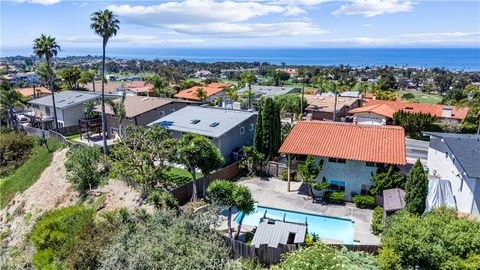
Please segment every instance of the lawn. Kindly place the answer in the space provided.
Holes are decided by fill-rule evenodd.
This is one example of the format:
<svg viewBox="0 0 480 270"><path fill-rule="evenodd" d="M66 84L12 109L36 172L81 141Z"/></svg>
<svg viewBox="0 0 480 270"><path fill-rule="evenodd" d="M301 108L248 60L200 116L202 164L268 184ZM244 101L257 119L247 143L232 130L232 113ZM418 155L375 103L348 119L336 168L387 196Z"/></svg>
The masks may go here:
<svg viewBox="0 0 480 270"><path fill-rule="evenodd" d="M67 141L73 144L79 144L79 142L77 141L75 141L75 139L79 139L81 135L79 132L78 134L74 134L69 136L66 136Z"/></svg>
<svg viewBox="0 0 480 270"><path fill-rule="evenodd" d="M192 175L186 170L182 168L174 167L172 168L171 168L167 174L170 175L172 181L178 186L184 185L192 180ZM199 172L196 173L197 179L203 178L203 174Z"/></svg>
<svg viewBox="0 0 480 270"><path fill-rule="evenodd" d="M398 95L402 97L405 94L408 93L412 94L415 97L412 99L408 101L410 101L417 103L434 104L438 104L442 101L442 97L438 95L429 94L421 92L412 91L404 90L400 90L402 91L398 91ZM402 98L402 100L407 101L409 100L408 99L404 99Z"/></svg>
<svg viewBox="0 0 480 270"><path fill-rule="evenodd" d="M48 145L50 152L45 147L38 144L38 140L36 140L35 145L29 158L23 165L16 169L14 173L0 180L0 209L3 209L11 200L17 192L22 192L29 188L40 176L43 171L48 167L52 160L53 152L63 146L53 139L48 139Z"/></svg>

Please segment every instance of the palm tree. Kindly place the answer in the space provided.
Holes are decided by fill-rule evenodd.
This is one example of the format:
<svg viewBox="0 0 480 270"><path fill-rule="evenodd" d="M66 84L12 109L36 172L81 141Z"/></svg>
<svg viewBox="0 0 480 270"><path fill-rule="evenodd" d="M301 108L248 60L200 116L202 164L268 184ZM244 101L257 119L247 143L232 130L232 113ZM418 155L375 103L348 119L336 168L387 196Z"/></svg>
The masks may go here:
<svg viewBox="0 0 480 270"><path fill-rule="evenodd" d="M307 70L305 69L301 69L298 71L298 75L301 79L302 84L301 97L301 111L300 109L301 116L303 116L304 108L303 109L304 105L303 103L304 97L305 81L307 74Z"/></svg>
<svg viewBox="0 0 480 270"><path fill-rule="evenodd" d="M337 90L339 85L338 81L326 81L325 83L325 87L328 91L333 92L335 98L334 99L334 100L333 119L331 120L336 121L336 117L337 99L338 94Z"/></svg>
<svg viewBox="0 0 480 270"><path fill-rule="evenodd" d="M81 73L81 76L79 80L79 83L86 85L91 82L92 84L92 89L94 93L95 91L95 82L96 70L86 70Z"/></svg>
<svg viewBox="0 0 480 270"><path fill-rule="evenodd" d="M126 116L126 111L124 103L125 103L126 95L126 91L124 91L119 101L115 102L109 99L106 99L106 101L110 107L113 113L113 116L117 118L119 125L119 132L118 132L121 139L123 133L122 130L122 123Z"/></svg>
<svg viewBox="0 0 480 270"><path fill-rule="evenodd" d="M55 130L58 131L58 122L57 118L55 101L54 86L54 82L55 78L53 75L53 70L51 66L51 62L52 58L56 56L61 49L59 45L56 42L55 38L42 34L39 38L35 39L33 49L35 54L40 58L45 57L47 65L47 72L49 81L49 85L51 92L52 101L55 126Z"/></svg>
<svg viewBox="0 0 480 270"><path fill-rule="evenodd" d="M107 156L108 152L105 133L106 133L105 101L104 92L105 65L105 52L107 43L110 38L116 35L120 27L120 21L118 20L118 16L106 8L104 11L100 10L92 14L90 18L91 22L90 28L98 35L103 38L102 49L102 73L101 77L102 81L101 88L101 97L102 119L102 127L103 149L104 154Z"/></svg>
<svg viewBox="0 0 480 270"><path fill-rule="evenodd" d="M208 94L207 91L200 87L196 89L194 95L202 101L203 101L207 98Z"/></svg>
<svg viewBox="0 0 480 270"><path fill-rule="evenodd" d="M471 93L471 96L459 102L458 106L462 108L469 108L472 115L477 114L476 116L478 120L477 133L478 134L480 134L480 91L476 91L478 92Z"/></svg>
<svg viewBox="0 0 480 270"><path fill-rule="evenodd" d="M233 102L234 102L238 101L239 97L238 92L238 87L235 85L231 85L233 86L225 87L224 86L225 91L225 95L232 101L232 109L233 107Z"/></svg>
<svg viewBox="0 0 480 270"><path fill-rule="evenodd" d="M154 95L158 97L169 98L170 98L175 94L175 90L169 87L169 84L167 80L163 77L157 74L156 74L147 78L147 83L151 83L153 86Z"/></svg>
<svg viewBox="0 0 480 270"><path fill-rule="evenodd" d="M248 86L248 91L244 94L248 99L248 109L250 109L252 108L251 99L254 95L252 92L252 83L254 83L257 79L255 75L249 72L247 73L243 73L241 76L242 81Z"/></svg>

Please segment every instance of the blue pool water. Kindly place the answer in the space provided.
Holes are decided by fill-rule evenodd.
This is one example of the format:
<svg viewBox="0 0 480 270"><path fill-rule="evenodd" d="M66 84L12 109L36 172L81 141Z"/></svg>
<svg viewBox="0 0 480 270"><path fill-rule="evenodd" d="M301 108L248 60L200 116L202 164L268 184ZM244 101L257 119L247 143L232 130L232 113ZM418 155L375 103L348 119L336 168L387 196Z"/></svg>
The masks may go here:
<svg viewBox="0 0 480 270"><path fill-rule="evenodd" d="M300 223L304 223L306 219L308 226L307 228L309 233L315 233L321 238L325 238L332 239L343 242L345 244L353 244L354 240L354 224L351 220L303 213L271 208L260 206L256 206L255 212L249 215L246 215L243 220L243 224L253 226L257 226L267 210L266 217L282 221L285 214L285 221ZM244 214L240 213L234 218L237 223Z"/></svg>

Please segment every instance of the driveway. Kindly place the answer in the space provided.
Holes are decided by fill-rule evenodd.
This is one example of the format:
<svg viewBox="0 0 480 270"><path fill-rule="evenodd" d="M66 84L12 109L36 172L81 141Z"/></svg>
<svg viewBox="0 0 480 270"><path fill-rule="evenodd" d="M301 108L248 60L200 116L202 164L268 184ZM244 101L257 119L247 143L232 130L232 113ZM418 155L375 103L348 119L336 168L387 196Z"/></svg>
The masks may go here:
<svg viewBox="0 0 480 270"><path fill-rule="evenodd" d="M350 203L343 205L335 205L319 203L312 203L308 196L304 187L300 182L291 182L291 192L287 192L287 182L274 178L261 179L256 177L251 179L243 180L238 183L249 188L253 195L256 202L260 205L264 206L308 213L349 219L355 222L355 230L354 239L357 244L379 244L379 238L370 232L370 227L373 211L368 209L362 209L356 208L354 204Z"/></svg>

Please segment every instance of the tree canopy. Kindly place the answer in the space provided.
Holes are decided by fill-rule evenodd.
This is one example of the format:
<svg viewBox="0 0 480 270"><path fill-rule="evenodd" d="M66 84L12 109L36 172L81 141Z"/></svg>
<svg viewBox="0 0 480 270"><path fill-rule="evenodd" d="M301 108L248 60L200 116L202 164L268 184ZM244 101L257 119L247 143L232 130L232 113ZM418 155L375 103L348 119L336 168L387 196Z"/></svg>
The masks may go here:
<svg viewBox="0 0 480 270"><path fill-rule="evenodd" d="M407 176L407 180L405 186L405 192L406 190L405 199L405 209L412 213L421 214L425 211L426 203L426 198L428 194L428 182L427 175L423 168L423 166L418 159Z"/></svg>

